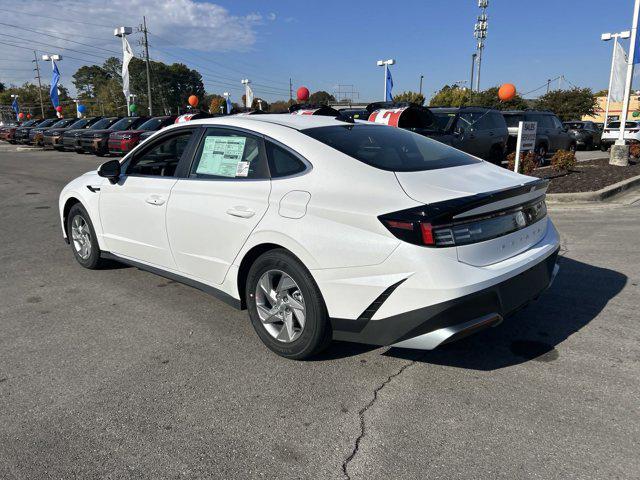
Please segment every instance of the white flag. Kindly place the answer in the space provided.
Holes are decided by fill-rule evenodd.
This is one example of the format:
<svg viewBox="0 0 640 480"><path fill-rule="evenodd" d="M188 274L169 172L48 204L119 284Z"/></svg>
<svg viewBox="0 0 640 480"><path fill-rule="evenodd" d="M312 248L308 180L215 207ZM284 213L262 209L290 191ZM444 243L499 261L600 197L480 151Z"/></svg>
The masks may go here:
<svg viewBox="0 0 640 480"><path fill-rule="evenodd" d="M254 96L253 92L249 85L250 84L246 84L245 89L245 105L247 108L251 108L252 104L253 104Z"/></svg>
<svg viewBox="0 0 640 480"><path fill-rule="evenodd" d="M129 75L128 66L130 61L134 56L130 46L126 38L123 35L123 53L122 74L121 72L123 83L123 92L127 101L129 100L130 94L129 79Z"/></svg>
<svg viewBox="0 0 640 480"><path fill-rule="evenodd" d="M624 97L625 84L627 67L627 56L622 46L618 43L616 43L615 58L613 69L613 73L611 85L610 100L614 102L622 102Z"/></svg>

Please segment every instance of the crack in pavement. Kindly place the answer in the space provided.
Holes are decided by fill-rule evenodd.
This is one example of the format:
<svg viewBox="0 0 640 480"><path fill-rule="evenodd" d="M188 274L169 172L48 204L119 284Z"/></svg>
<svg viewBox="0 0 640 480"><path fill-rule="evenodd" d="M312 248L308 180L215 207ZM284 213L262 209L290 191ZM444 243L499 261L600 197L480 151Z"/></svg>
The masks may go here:
<svg viewBox="0 0 640 480"><path fill-rule="evenodd" d="M352 480L348 472L348 467L358 453L359 451L361 442L366 435L365 416L366 412L377 402L379 392L395 378L399 376L407 369L415 364L427 354L423 354L417 358L405 364L396 372L387 377L385 381L374 390L372 399L362 408L358 412L360 423L360 432L355 441L354 446L351 452L344 461L342 465L342 469L343 475L346 480Z"/></svg>

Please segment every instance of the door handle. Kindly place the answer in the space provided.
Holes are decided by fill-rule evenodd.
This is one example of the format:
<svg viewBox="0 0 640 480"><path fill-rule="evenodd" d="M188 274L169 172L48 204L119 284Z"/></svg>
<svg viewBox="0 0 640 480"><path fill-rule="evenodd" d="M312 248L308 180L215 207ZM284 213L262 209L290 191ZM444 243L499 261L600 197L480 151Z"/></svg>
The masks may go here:
<svg viewBox="0 0 640 480"><path fill-rule="evenodd" d="M255 215L255 211L243 206L237 206L229 209L225 212L229 215L242 218L249 218Z"/></svg>
<svg viewBox="0 0 640 480"><path fill-rule="evenodd" d="M153 194L146 198L146 202L152 205L159 206L163 205L165 203L165 199L159 195Z"/></svg>

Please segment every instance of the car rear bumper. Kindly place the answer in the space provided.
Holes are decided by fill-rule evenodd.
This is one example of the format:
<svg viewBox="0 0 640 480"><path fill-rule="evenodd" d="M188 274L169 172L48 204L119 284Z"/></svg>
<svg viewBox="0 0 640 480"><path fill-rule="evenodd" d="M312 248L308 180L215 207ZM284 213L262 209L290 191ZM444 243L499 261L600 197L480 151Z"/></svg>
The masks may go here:
<svg viewBox="0 0 640 480"><path fill-rule="evenodd" d="M540 296L552 283L559 270L557 263L558 249L553 253L527 270L495 285L464 296L379 320L350 320L332 319L334 339L362 343L428 350L491 326L495 326Z"/></svg>
<svg viewBox="0 0 640 480"><path fill-rule="evenodd" d="M559 237L552 223L548 221L546 232L537 243L521 253L487 266L476 266L460 261L454 249L440 249L439 255L431 249L421 252L403 243L380 266L362 267L355 271L332 272L327 270L312 271L325 300L331 318L335 339L378 345L395 345L400 347L430 349L467 333L498 323L539 296L550 284L557 272L556 259L559 248Z"/></svg>

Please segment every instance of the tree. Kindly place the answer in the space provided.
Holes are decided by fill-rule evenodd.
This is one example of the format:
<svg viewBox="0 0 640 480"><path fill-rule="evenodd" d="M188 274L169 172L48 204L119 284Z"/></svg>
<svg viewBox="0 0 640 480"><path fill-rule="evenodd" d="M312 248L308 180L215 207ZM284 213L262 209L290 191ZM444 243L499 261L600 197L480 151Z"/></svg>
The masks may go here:
<svg viewBox="0 0 640 480"><path fill-rule="evenodd" d="M407 102L422 105L424 104L425 98L421 93L410 91L406 91L393 96L394 102Z"/></svg>
<svg viewBox="0 0 640 480"><path fill-rule="evenodd" d="M270 106L270 112L275 113L280 113L287 112L289 107L293 104L297 103L293 100L280 100L273 102Z"/></svg>
<svg viewBox="0 0 640 480"><path fill-rule="evenodd" d="M604 97L608 96L608 89L603 89L593 93L594 97Z"/></svg>
<svg viewBox="0 0 640 480"><path fill-rule="evenodd" d="M335 102L335 97L327 92L325 91L317 91L310 95L308 102L311 104L326 105L330 102Z"/></svg>
<svg viewBox="0 0 640 480"><path fill-rule="evenodd" d="M226 107L226 99L222 96L217 94L213 94L207 96L209 100L209 112L213 114L221 113L221 107L223 108L222 113L228 114Z"/></svg>
<svg viewBox="0 0 640 480"><path fill-rule="evenodd" d="M5 85L1 82L0 83L0 93L5 91L6 89Z"/></svg>
<svg viewBox="0 0 640 480"><path fill-rule="evenodd" d="M461 88L457 85L446 85L432 97L429 104L431 106L459 107L468 104L469 100L469 90Z"/></svg>
<svg viewBox="0 0 640 480"><path fill-rule="evenodd" d="M569 90L554 90L540 97L536 103L536 108L546 110L551 110L564 121L578 119L584 116L590 116L594 115L597 103L591 88L576 88Z"/></svg>
<svg viewBox="0 0 640 480"><path fill-rule="evenodd" d="M492 87L488 89L480 92L474 92L471 96L471 100L469 101L469 105L483 106L493 108L499 110L523 110L533 106L529 103L518 94L511 100L506 102L499 99L498 94L499 87Z"/></svg>

